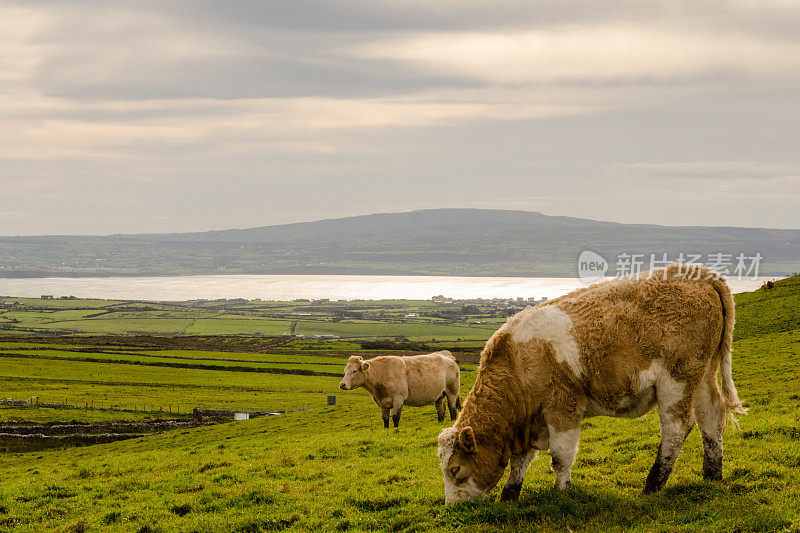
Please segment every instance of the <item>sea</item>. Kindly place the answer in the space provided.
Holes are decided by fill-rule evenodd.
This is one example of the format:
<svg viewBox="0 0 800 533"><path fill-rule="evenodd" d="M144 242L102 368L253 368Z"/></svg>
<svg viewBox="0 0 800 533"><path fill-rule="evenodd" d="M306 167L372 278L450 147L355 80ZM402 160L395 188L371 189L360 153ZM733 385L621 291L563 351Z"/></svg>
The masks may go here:
<svg viewBox="0 0 800 533"><path fill-rule="evenodd" d="M380 276L361 275L196 275L192 276L118 277L86 277L0 278L0 295L7 297L39 297L43 295L129 300L168 301L231 299L239 298L284 301L299 299L358 300L398 299L420 300L439 295L456 299L500 298L551 299L588 285L578 278L535 277ZM752 291L773 278L760 277L739 279L731 278L727 281L734 292Z"/></svg>

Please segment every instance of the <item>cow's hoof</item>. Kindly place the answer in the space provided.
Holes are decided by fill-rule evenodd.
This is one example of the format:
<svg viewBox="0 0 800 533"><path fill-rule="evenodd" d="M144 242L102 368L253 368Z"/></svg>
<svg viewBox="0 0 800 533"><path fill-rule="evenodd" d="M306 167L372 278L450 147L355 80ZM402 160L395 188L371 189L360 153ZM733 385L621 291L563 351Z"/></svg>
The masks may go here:
<svg viewBox="0 0 800 533"><path fill-rule="evenodd" d="M521 490L522 484L515 484L513 485L508 485L504 486L501 494L500 501L507 501L518 500Z"/></svg>
<svg viewBox="0 0 800 533"><path fill-rule="evenodd" d="M660 488L653 487L651 486L645 485L641 493L642 496L646 495L653 494L660 491Z"/></svg>

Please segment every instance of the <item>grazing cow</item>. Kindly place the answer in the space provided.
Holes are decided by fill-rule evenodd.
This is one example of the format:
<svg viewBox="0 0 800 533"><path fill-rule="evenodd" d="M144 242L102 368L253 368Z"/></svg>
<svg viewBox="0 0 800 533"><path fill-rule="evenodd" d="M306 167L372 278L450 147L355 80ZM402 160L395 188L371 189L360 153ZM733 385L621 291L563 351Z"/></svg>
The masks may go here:
<svg viewBox="0 0 800 533"><path fill-rule="evenodd" d="M441 432L437 441L447 503L481 497L499 482L508 463L512 466L500 499L518 499L526 470L538 450L550 450L558 490L571 486L571 468L578 450L579 424L583 418L599 415L639 418L658 405L662 437L655 462L647 477L643 494L660 490L665 484L685 440L696 421L702 434L704 451L703 477L718 481L722 476L722 433L729 415L745 412L731 376L731 347L734 322L734 301L725 280L703 266L672 265L635 278L621 278L584 288L514 315L488 341L482 353L477 379L454 426ZM717 383L718 371L721 376L721 393Z"/></svg>
<svg viewBox="0 0 800 533"><path fill-rule="evenodd" d="M363 386L371 395L376 404L381 408L385 428L389 428L389 415L391 409L394 427L398 427L403 406L408 405L416 407L435 404L439 422L444 421L446 400L452 421L456 419L457 411L461 406L459 397L460 379L460 371L454 356L447 350L430 354L414 356L380 356L365 362L360 356L351 356L345 368L344 377L340 384L340 389L351 390Z"/></svg>

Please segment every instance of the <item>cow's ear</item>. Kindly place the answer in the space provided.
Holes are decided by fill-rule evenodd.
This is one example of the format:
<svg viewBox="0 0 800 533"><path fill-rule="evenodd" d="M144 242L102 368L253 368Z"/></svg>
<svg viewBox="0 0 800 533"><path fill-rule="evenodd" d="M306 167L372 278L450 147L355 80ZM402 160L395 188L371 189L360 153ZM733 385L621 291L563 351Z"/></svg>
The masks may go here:
<svg viewBox="0 0 800 533"><path fill-rule="evenodd" d="M513 366L515 359L513 356L515 347L512 335L506 332L496 332L487 342L482 353L481 360L486 359L498 361L505 360L510 361Z"/></svg>
<svg viewBox="0 0 800 533"><path fill-rule="evenodd" d="M371 364L367 362L363 362L365 363L362 363L360 368L361 368L362 371L367 371L370 365Z"/></svg>
<svg viewBox="0 0 800 533"><path fill-rule="evenodd" d="M470 453L474 453L476 448L474 432L471 426L466 426L459 431L458 437L458 441L460 446L465 452Z"/></svg>

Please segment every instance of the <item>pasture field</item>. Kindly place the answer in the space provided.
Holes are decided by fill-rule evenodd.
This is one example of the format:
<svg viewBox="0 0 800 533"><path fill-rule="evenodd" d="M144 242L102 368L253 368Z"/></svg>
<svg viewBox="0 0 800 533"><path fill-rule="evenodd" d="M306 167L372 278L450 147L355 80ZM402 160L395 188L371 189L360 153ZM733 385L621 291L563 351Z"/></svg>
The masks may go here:
<svg viewBox="0 0 800 533"><path fill-rule="evenodd" d="M117 335L149 334L154 335L235 335L287 336L283 341L297 340L303 337L326 336L348 339L383 338L402 338L418 341L481 341L487 339L510 311L499 305L465 306L418 300L346 301L340 302L321 301L271 302L232 300L177 302L130 302L78 299L43 299L3 297L2 301L15 303L0 306L0 333L112 334Z"/></svg>
<svg viewBox="0 0 800 533"><path fill-rule="evenodd" d="M212 369L218 367L248 369L255 371L273 369L307 370L317 372L339 373L346 361L340 358L336 362L331 358L325 358L332 362L318 362L323 358L311 357L305 357L311 361L292 361L298 357L274 355L270 357L262 355L260 359L238 359L215 357L215 353L177 356L166 356L162 354L137 354L132 352L118 353L90 353L65 350L16 350L12 349L0 351L0 358L7 359L30 358L52 360L70 360L103 363L120 363L129 362L145 366L171 366L175 368L188 368L188 365L195 365Z"/></svg>
<svg viewBox="0 0 800 533"><path fill-rule="evenodd" d="M519 502L499 503L499 484L484 501L445 507L435 437L449 422L437 424L433 407L404 409L400 429L384 430L379 411L363 390L341 392L334 377L147 366L79 361L76 356L184 362L200 358L228 359L214 364L236 366L234 359L246 359L251 366L297 367L341 368L321 363L344 363L345 353L243 353L183 350L149 350L133 347L71 352L68 339L54 339L59 345L3 342L0 351L12 355L0 359L0 396L83 399L100 398L157 405L161 402L275 409L308 408L279 416L164 433L160 435L107 444L23 453L0 453L0 531L298 531L518 531L800 531L800 322L800 277L777 282L775 289L736 296L738 324L734 350L734 378L750 414L739 417L741 428L726 428L724 482L702 481L702 447L697 429L691 433L664 492L646 496L639 494L658 447L658 422L655 412L635 421L600 417L583 421L580 452L573 470L573 488L563 493L554 491L547 453L531 465ZM37 417L46 422L107 415L92 411L0 408L0 420ZM476 372L462 372L462 398L474 381ZM13 357L27 352L63 356L60 360ZM324 405L327 394L337 394L336 406Z"/></svg>
<svg viewBox="0 0 800 533"><path fill-rule="evenodd" d="M8 357L0 359L2 366L1 386L5 396L23 399L36 396L43 402L59 402L63 400L70 405L118 406L125 409L144 405L186 410L196 407L243 408L272 411L293 409L325 402L325 395L337 393L340 378L283 374L268 374L206 370L193 370L108 363L94 363L65 360L16 359Z"/></svg>
<svg viewBox="0 0 800 533"><path fill-rule="evenodd" d="M176 418L177 414L154 412L127 412L122 415L119 411L109 410L94 410L67 408L50 409L46 408L16 408L4 406L0 412L0 424L9 422L18 423L51 424L76 423L76 422L85 423L135 420L169 418Z"/></svg>

